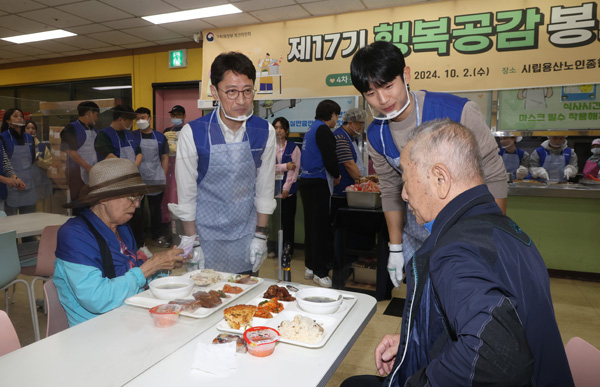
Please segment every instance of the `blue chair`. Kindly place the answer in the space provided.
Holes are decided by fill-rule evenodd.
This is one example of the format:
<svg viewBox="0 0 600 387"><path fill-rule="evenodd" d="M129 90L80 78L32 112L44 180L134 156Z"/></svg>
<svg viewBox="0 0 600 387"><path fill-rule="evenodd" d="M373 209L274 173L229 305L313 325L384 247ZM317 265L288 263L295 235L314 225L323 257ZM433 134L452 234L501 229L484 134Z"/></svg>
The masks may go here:
<svg viewBox="0 0 600 387"><path fill-rule="evenodd" d="M0 210L0 217L6 217L7 215L5 212L5 211Z"/></svg>
<svg viewBox="0 0 600 387"><path fill-rule="evenodd" d="M7 315L9 312L9 297L8 290L12 284L21 283L25 285L28 296L30 310L31 314L35 340L38 341L40 337L35 301L31 293L29 285L26 281L17 278L21 272L21 268L17 250L16 235L16 231L11 231L0 234L0 246L3 246L0 250L0 291L5 290L5 302Z"/></svg>

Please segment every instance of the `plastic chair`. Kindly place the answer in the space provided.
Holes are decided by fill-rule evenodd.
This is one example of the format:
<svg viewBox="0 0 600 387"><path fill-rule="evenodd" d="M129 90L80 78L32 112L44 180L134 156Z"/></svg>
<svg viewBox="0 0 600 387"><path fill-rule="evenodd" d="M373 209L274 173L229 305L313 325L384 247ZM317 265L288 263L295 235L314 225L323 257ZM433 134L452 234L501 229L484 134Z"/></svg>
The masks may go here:
<svg viewBox="0 0 600 387"><path fill-rule="evenodd" d="M8 353L21 348L21 345L16 332L12 323L8 315L4 311L0 310L0 357Z"/></svg>
<svg viewBox="0 0 600 387"><path fill-rule="evenodd" d="M9 311L9 303L8 290L10 286L17 283L21 283L25 284L28 296L31 315L34 332L35 341L40 340L39 329L37 322L37 312L35 306L35 301L30 290L29 284L25 281L17 278L20 273L21 268L18 256L16 240L16 231L10 231L5 233L0 234L0 259L0 291L5 290L5 301L7 314Z"/></svg>
<svg viewBox="0 0 600 387"><path fill-rule="evenodd" d="M60 303L57 290L52 280L50 280L44 283L44 292L47 309L47 321L46 338L54 334L69 328L68 319L65 311L61 303Z"/></svg>
<svg viewBox="0 0 600 387"><path fill-rule="evenodd" d="M576 387L595 387L599 385L600 379L600 350L599 350L584 340L578 337L573 337L567 344L565 348L566 353L573 378Z"/></svg>
<svg viewBox="0 0 600 387"><path fill-rule="evenodd" d="M0 211L0 217L6 217L7 215L5 211L1 210Z"/></svg>

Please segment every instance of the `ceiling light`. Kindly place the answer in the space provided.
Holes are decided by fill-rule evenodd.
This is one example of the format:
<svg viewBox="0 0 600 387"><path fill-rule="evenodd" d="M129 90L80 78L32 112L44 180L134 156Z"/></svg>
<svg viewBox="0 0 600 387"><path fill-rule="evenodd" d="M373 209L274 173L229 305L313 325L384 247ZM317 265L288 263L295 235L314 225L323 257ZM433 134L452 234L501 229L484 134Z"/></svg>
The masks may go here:
<svg viewBox="0 0 600 387"><path fill-rule="evenodd" d="M215 6L196 9L163 14L141 17L144 19L155 24L160 24L183 21L218 16L240 13L243 11L230 4Z"/></svg>
<svg viewBox="0 0 600 387"><path fill-rule="evenodd" d="M102 91L111 90L126 89L130 89L133 87L130 85L118 85L116 86L108 86L98 87L94 87L91 89Z"/></svg>
<svg viewBox="0 0 600 387"><path fill-rule="evenodd" d="M15 36L11 37L1 38L0 39L18 44L40 41L68 37L78 35L61 29L57 30L49 31L37 33Z"/></svg>

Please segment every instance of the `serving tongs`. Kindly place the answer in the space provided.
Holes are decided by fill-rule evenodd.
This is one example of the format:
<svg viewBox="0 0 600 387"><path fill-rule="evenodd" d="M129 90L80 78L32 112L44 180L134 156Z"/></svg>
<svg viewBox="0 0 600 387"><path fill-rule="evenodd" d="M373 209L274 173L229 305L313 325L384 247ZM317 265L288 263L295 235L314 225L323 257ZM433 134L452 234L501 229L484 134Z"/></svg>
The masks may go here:
<svg viewBox="0 0 600 387"><path fill-rule="evenodd" d="M588 174L587 177L595 181L596 181L600 182L600 179L599 179L595 177L590 174Z"/></svg>

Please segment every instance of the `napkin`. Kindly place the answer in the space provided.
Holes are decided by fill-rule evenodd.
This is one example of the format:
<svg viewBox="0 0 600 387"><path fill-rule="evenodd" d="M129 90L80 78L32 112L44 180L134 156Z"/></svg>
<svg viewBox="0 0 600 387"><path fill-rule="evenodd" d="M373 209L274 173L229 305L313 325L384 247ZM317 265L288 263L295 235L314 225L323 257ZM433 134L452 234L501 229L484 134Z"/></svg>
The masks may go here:
<svg viewBox="0 0 600 387"><path fill-rule="evenodd" d="M237 368L236 349L236 341L228 343L220 344L207 344L199 342L196 347L192 364L192 371L198 370L220 376L226 376L228 375Z"/></svg>

